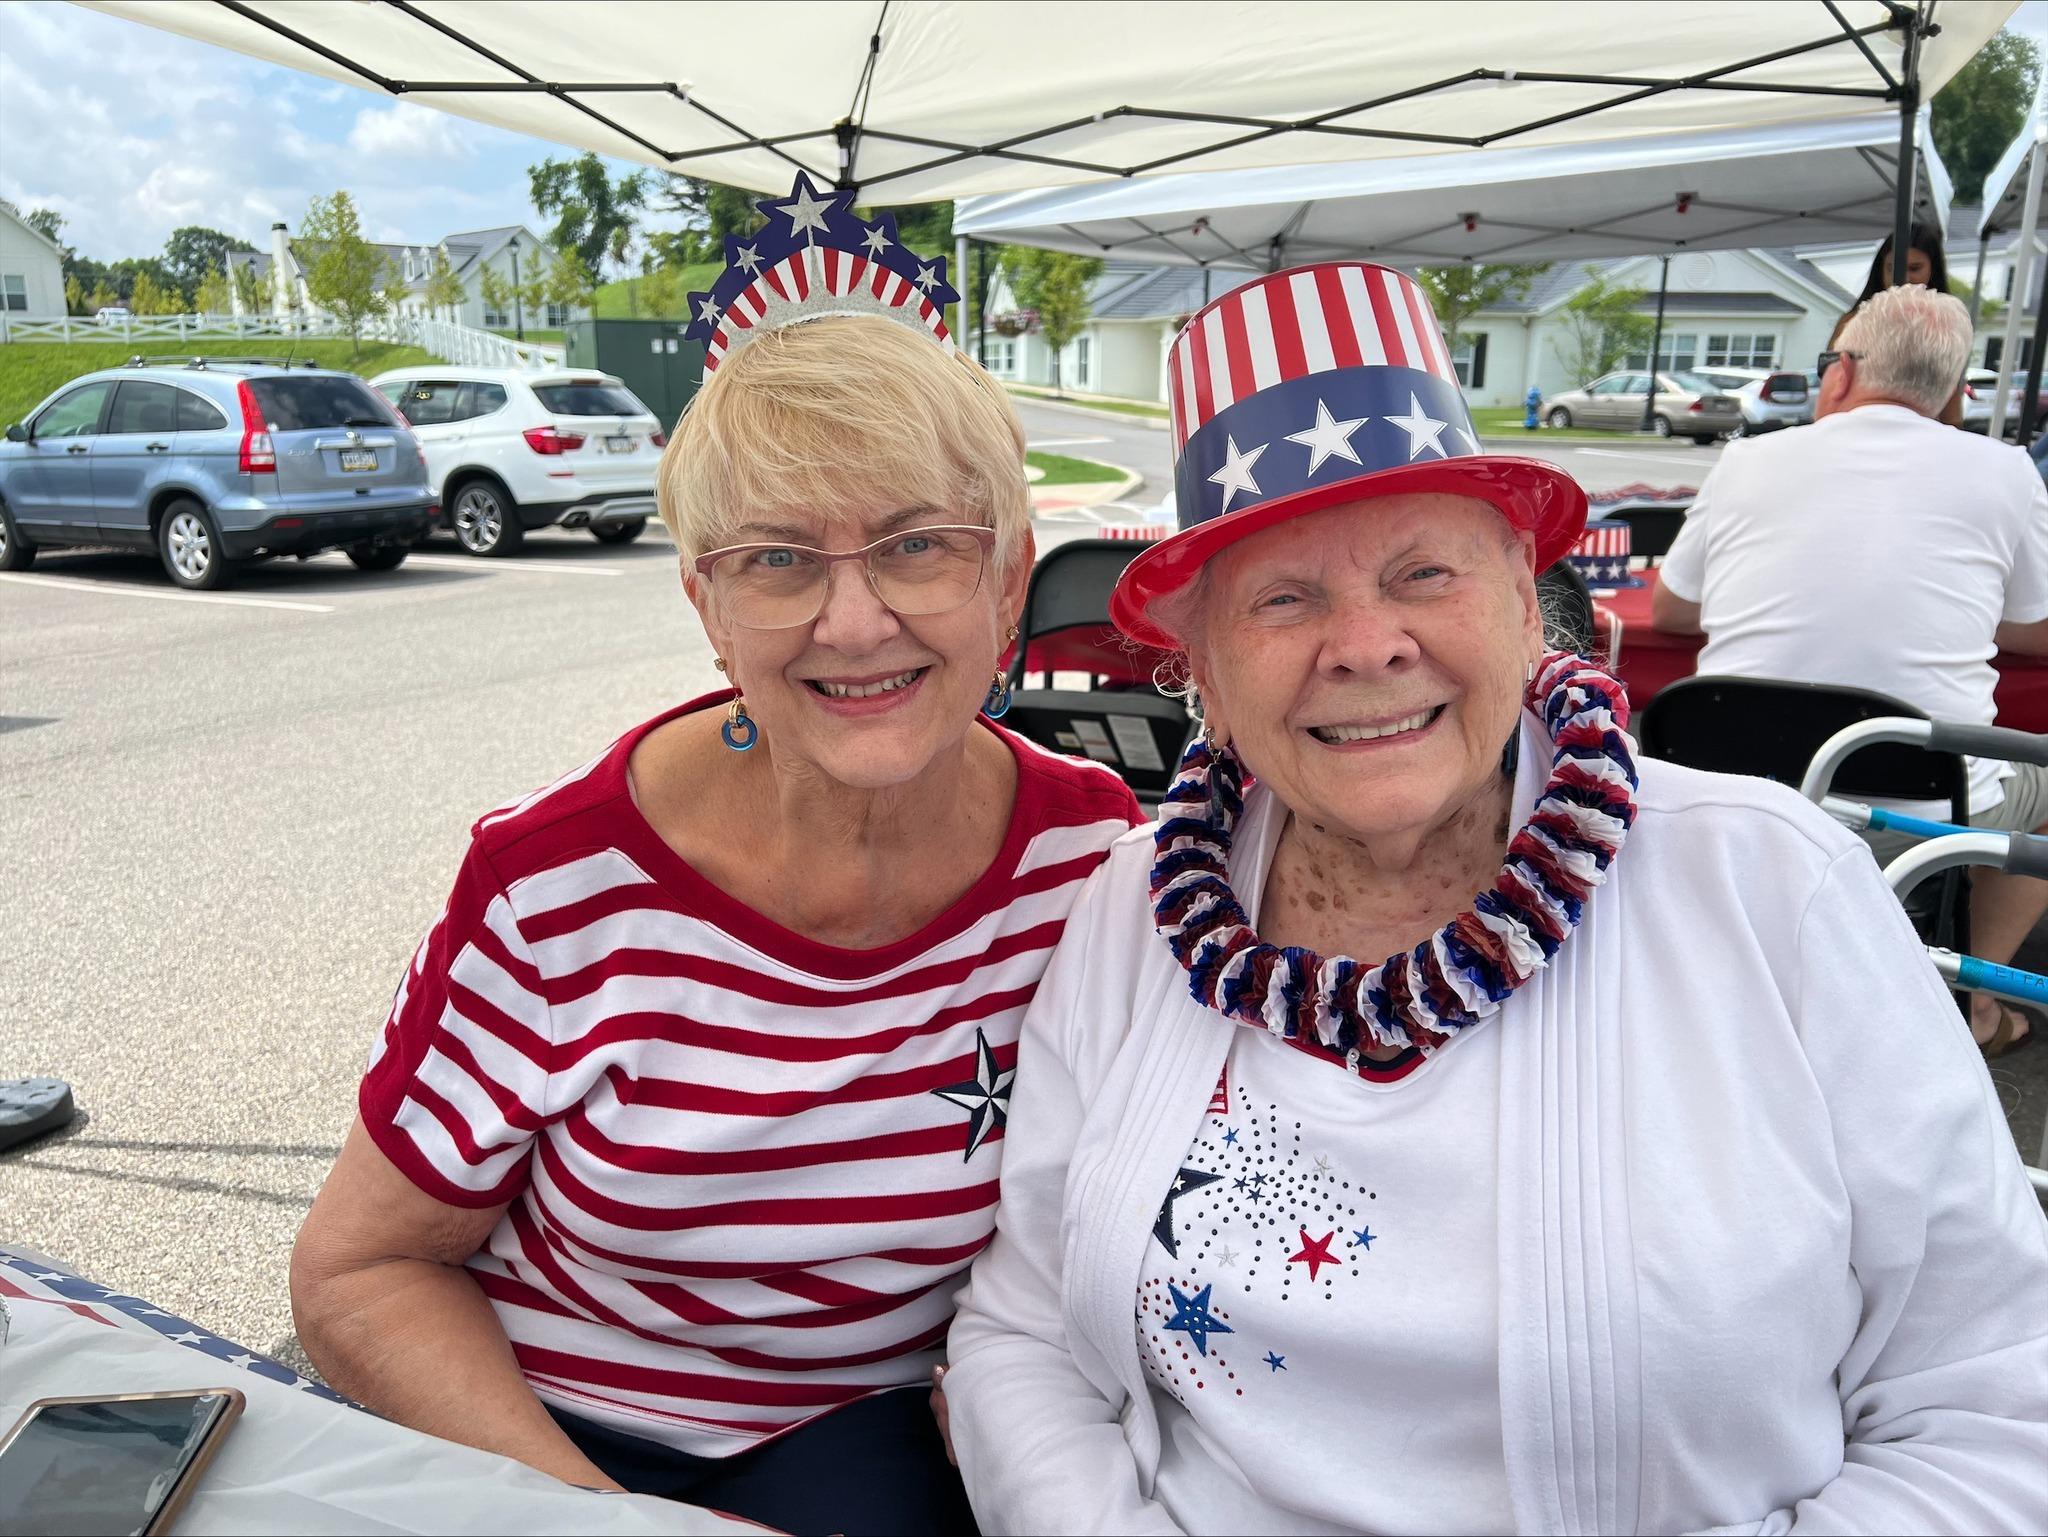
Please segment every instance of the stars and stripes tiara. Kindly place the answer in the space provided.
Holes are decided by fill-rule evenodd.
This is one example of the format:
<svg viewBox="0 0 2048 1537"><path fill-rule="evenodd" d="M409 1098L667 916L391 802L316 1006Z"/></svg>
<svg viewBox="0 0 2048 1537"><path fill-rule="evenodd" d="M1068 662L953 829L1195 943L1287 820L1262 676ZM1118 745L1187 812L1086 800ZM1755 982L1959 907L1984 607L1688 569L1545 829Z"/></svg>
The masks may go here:
<svg viewBox="0 0 2048 1537"><path fill-rule="evenodd" d="M788 200L764 199L755 205L769 222L751 236L726 236L726 269L709 292L689 294L691 321L683 334L706 345L705 372L709 376L722 360L765 332L796 322L838 315L877 315L919 331L950 350L952 342L943 318L943 308L961 297L947 281L945 257L923 258L901 244L895 218L885 212L868 221L853 214L854 190L826 192L800 171Z"/></svg>

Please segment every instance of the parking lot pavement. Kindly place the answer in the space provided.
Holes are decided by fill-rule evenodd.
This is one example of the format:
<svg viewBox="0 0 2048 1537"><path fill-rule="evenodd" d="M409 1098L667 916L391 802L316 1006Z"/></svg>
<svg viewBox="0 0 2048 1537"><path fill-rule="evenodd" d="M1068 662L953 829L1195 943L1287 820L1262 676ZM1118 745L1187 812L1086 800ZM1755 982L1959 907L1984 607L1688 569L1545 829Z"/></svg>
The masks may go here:
<svg viewBox="0 0 2048 1537"><path fill-rule="evenodd" d="M653 530L634 546L599 547L584 534L538 534L516 562L474 561L444 542L392 573L363 574L339 556L256 567L225 594L179 595L147 557L93 552L45 555L26 582L0 582L0 1011L0 1076L57 1075L71 1079L85 1117L68 1134L0 1158L0 1233L260 1349L292 1353L285 1270L291 1237L350 1120L355 1083L402 969L449 889L472 821L485 810L555 778L661 708L717 686L708 648L680 590L672 547Z"/></svg>

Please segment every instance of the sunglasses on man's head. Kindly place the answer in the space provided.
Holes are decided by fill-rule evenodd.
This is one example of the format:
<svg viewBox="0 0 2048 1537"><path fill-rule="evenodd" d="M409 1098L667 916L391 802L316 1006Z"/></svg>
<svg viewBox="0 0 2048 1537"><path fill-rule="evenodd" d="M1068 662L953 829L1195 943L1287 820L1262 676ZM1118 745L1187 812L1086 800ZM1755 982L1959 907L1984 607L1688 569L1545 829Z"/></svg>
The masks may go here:
<svg viewBox="0 0 2048 1537"><path fill-rule="evenodd" d="M1864 354L1859 351L1841 350L1830 350L1819 353L1817 361L1817 376L1824 377L1827 372L1836 362L1845 357L1861 360Z"/></svg>

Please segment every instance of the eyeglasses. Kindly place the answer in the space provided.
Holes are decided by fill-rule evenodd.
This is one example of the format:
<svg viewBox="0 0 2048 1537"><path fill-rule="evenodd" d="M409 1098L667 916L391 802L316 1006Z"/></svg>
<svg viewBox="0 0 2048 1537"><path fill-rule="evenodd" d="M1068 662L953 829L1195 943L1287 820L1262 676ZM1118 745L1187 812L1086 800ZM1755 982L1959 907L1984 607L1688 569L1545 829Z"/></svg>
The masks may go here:
<svg viewBox="0 0 2048 1537"><path fill-rule="evenodd" d="M1838 361L1845 357L1860 360L1866 355L1859 351L1831 350L1822 352L1818 355L1816 375L1822 377Z"/></svg>
<svg viewBox="0 0 2048 1537"><path fill-rule="evenodd" d="M921 616L950 612L966 604L976 593L996 532L988 527L947 525L914 528L890 534L856 551L831 552L790 544L748 543L715 550L696 559L695 570L714 583L732 621L745 628L767 630L790 628L813 622L824 607L832 566L843 561L861 561L871 590L896 615Z"/></svg>

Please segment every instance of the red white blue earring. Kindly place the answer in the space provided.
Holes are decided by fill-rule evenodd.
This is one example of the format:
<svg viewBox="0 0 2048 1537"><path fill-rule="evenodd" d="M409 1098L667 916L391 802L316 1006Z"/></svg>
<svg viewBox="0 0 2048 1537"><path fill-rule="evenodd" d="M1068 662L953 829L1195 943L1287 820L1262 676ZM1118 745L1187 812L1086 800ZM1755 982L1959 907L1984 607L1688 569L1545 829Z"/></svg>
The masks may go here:
<svg viewBox="0 0 2048 1537"><path fill-rule="evenodd" d="M999 667L994 671L991 685L985 697L982 708L984 713L991 719L1000 719L1009 711L1012 701L1012 692L1007 669ZM1010 642L1015 642L1019 632L1013 625L1009 630L1006 639Z"/></svg>
<svg viewBox="0 0 2048 1537"><path fill-rule="evenodd" d="M740 752L750 749L758 739L758 727L746 713L743 696L736 693L728 708L727 717L721 728L722 739L729 749ZM723 658L714 658L714 665L720 673L728 673L728 667Z"/></svg>

